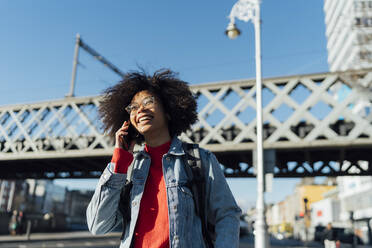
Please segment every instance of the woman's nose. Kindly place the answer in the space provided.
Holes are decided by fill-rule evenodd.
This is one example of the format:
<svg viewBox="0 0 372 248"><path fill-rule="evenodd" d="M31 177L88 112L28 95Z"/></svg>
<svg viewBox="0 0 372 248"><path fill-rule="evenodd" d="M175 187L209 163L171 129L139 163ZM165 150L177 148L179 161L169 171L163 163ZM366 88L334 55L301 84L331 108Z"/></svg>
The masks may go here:
<svg viewBox="0 0 372 248"><path fill-rule="evenodd" d="M137 110L137 114L141 112L146 108L141 104L141 106L140 104Z"/></svg>

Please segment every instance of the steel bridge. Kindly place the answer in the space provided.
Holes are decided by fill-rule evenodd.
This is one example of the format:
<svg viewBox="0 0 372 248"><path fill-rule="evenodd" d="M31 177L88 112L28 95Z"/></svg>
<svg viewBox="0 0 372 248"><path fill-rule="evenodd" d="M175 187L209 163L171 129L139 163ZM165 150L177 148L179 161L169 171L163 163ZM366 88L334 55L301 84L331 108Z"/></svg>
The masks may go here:
<svg viewBox="0 0 372 248"><path fill-rule="evenodd" d="M263 89L264 149L274 157L274 177L288 177L358 175L372 175L372 113L371 109L372 93L372 70L356 71L303 75L265 79ZM74 97L37 103L0 106L0 179L42 178L88 178L99 177L110 158L113 150L113 142L103 133L97 110L101 96L92 97ZM255 100L255 79L202 84L191 86L198 100L199 122L189 131L181 136L185 141L196 142L215 153L221 163L227 177L255 177L253 158L256 137Z"/></svg>

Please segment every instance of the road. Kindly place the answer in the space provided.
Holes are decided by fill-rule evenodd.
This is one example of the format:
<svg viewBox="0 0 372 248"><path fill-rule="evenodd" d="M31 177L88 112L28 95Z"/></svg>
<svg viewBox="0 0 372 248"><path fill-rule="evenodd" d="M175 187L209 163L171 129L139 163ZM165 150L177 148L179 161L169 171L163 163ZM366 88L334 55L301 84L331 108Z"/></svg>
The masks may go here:
<svg viewBox="0 0 372 248"><path fill-rule="evenodd" d="M28 241L26 236L20 236L0 235L0 248L77 248L118 248L120 241L120 233L111 233L106 235L94 236L86 231L80 231L76 232L54 233L36 233L31 235ZM301 241L291 240L281 240L271 239L270 242L271 243L270 248L307 248L323 247L321 244L312 242L305 245ZM239 248L254 248L254 238L252 234L251 236L241 236ZM342 244L342 248L351 248L351 245L347 244ZM366 245L364 246L357 246L357 248L371 248L371 246Z"/></svg>
<svg viewBox="0 0 372 248"><path fill-rule="evenodd" d="M13 248L57 248L61 247L66 248L82 248L86 247L93 248L114 248L112 247L119 248L119 242L117 238L116 239L110 238L112 239L101 239L97 240L97 239L93 240L89 239L75 240L48 241L38 241L34 242L32 241L24 242L4 243L0 243L0 247Z"/></svg>
<svg viewBox="0 0 372 248"><path fill-rule="evenodd" d="M14 237L10 236L0 236L0 248L57 248L61 247L66 248L82 248L86 247L93 248L119 248L120 239L120 233L113 233L107 236L93 236L87 232L74 232L70 233L59 233L37 234L32 234L29 241L26 236L18 236ZM304 246L301 242L286 240L272 240L271 248L299 247L321 247L320 245L314 244L308 246ZM240 239L240 248L253 248L253 238L246 236Z"/></svg>

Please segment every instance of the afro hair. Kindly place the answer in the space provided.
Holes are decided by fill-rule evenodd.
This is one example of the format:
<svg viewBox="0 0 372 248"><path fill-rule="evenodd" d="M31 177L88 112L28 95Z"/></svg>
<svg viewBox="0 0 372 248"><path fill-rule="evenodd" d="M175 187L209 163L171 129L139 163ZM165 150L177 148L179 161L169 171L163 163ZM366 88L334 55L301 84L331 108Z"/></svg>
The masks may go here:
<svg viewBox="0 0 372 248"><path fill-rule="evenodd" d="M153 75L149 75L142 71L127 72L121 81L117 84L105 90L102 101L100 103L98 111L103 123L104 129L113 139L116 132L123 124L123 122L129 120L130 116L126 111L125 107L130 104L131 100L138 92L146 90L155 95L161 102L166 113L169 117L168 127L171 137L178 136L183 132L191 128L191 125L197 121L197 102L187 83L177 78L175 73L168 69L163 69L156 71ZM133 136L138 144L144 142L144 137L137 132Z"/></svg>

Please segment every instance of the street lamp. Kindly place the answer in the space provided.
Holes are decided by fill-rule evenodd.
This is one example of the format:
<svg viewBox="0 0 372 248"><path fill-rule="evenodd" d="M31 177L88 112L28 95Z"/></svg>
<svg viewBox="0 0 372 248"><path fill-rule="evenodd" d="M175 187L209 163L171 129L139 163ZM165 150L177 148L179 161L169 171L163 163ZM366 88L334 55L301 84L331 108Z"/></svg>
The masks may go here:
<svg viewBox="0 0 372 248"><path fill-rule="evenodd" d="M255 48L256 70L256 99L257 133L257 204L256 202L257 218L255 224L255 248L262 248L269 247L266 237L267 237L266 229L265 212L264 187L264 176L263 153L263 137L262 130L263 132L262 111L262 83L261 60L261 33L260 26L261 22L260 17L260 6L261 0L238 0L238 2L234 4L229 16L230 22L225 33L231 39L235 39L241 32L235 27L235 18L247 22L251 21L254 25L255 35Z"/></svg>
<svg viewBox="0 0 372 248"><path fill-rule="evenodd" d="M238 37L240 35L240 31L236 26L235 24L230 22L225 32L225 33L230 39L234 39Z"/></svg>

